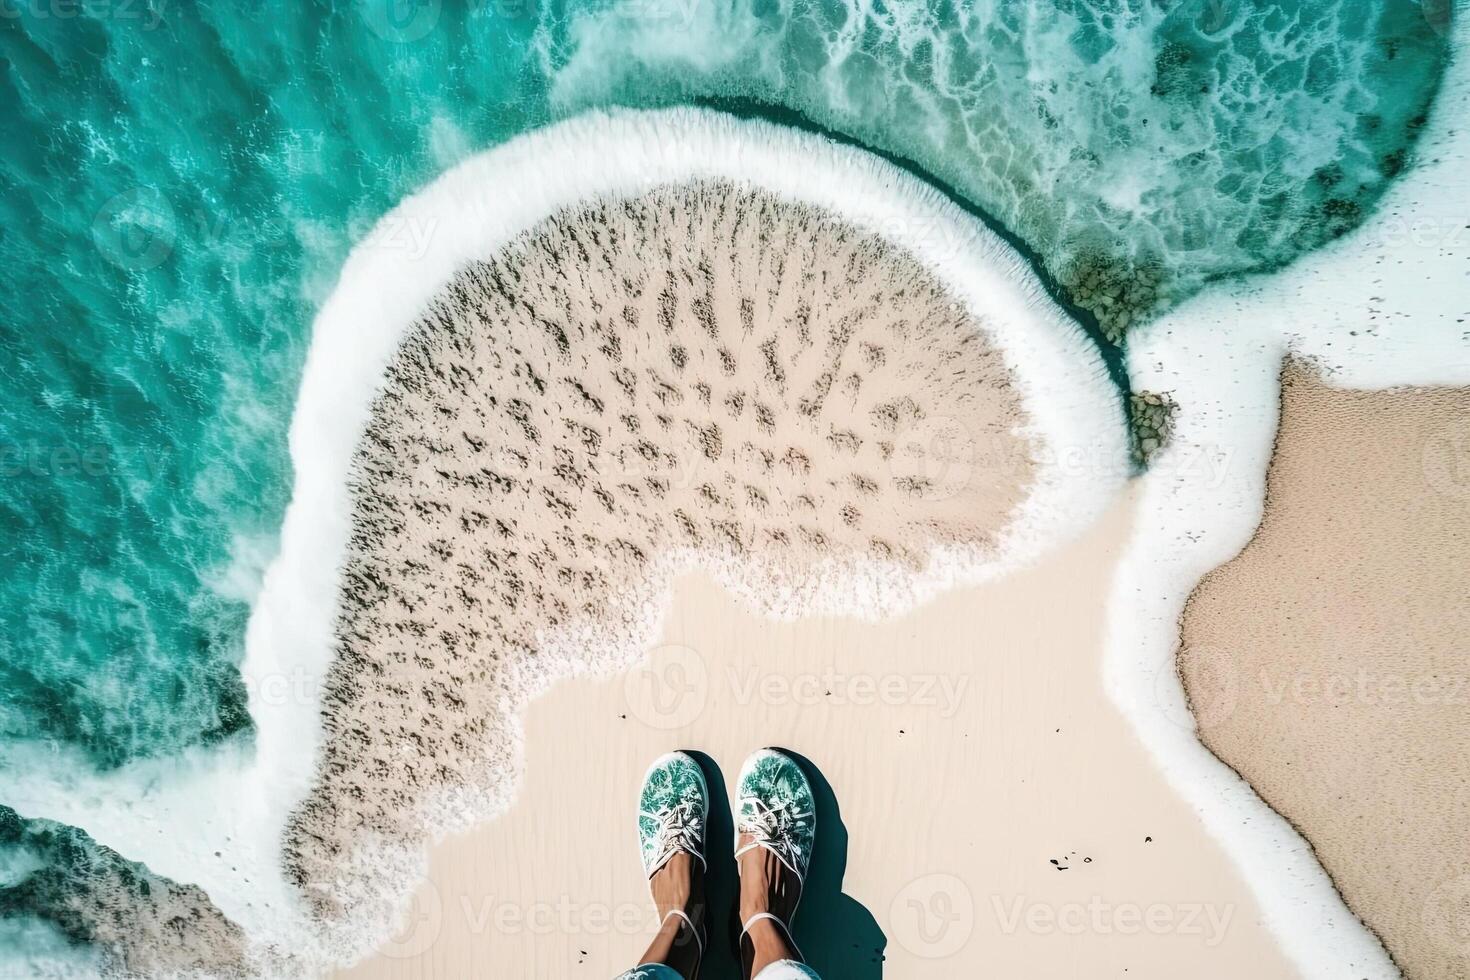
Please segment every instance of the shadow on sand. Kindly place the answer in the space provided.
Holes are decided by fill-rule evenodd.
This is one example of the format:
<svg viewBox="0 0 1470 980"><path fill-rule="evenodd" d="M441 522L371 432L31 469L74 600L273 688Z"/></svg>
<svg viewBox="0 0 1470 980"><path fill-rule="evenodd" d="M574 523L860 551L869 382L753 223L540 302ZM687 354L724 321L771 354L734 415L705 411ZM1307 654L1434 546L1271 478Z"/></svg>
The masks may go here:
<svg viewBox="0 0 1470 980"><path fill-rule="evenodd" d="M794 927L796 941L809 964L826 978L837 980L881 980L887 939L871 913L859 902L841 891L847 862L848 834L832 787L812 761L796 752L780 749L801 764L815 793L818 825L816 848ZM706 772L711 799L708 834L710 861L708 885L711 911L711 946L701 973L701 980L740 980L736 943L739 929L735 913L739 878L732 858L734 835L731 805L721 770L709 755L691 752Z"/></svg>

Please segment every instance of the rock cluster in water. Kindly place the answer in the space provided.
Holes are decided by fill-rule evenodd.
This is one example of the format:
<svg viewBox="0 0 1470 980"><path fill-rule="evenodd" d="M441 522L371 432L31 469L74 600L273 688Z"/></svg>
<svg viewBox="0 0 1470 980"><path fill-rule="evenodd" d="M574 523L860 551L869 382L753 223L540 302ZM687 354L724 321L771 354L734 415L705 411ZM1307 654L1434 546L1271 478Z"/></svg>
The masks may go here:
<svg viewBox="0 0 1470 980"><path fill-rule="evenodd" d="M1171 432L1173 416L1178 406L1167 393L1140 391L1129 395L1129 411L1136 463L1146 465L1157 452L1167 444Z"/></svg>
<svg viewBox="0 0 1470 980"><path fill-rule="evenodd" d="M1108 340L1115 344L1122 344L1129 329L1169 303L1168 275L1157 262L1142 260L1120 260L1100 250L1083 250L1059 273L1058 280L1070 301L1095 316L1099 327Z"/></svg>

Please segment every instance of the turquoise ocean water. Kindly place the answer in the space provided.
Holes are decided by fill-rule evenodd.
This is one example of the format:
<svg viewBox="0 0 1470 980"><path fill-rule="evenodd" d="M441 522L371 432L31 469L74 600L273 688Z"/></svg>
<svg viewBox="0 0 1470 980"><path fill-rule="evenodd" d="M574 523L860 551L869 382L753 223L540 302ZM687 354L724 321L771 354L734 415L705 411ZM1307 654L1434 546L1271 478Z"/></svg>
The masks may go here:
<svg viewBox="0 0 1470 980"><path fill-rule="evenodd" d="M1055 0L852 4L827 0L468 0L373 0L359 4L217 4L164 0L0 0L0 260L8 279L0 297L0 550L0 776L25 778L7 759L41 745L72 764L104 768L251 735L238 664L250 602L273 551L291 480L285 438L313 317L351 243L397 200L467 154L586 107L708 102L820 127L904 160L1006 228L1075 308L1112 336L1219 277L1278 266L1355 226L1412 156L1447 55L1449 0L1289 0L1276 4L1212 0ZM40 942L37 921L85 941L86 923L57 912L68 871L96 854L76 832L27 824L0 807L0 948Z"/></svg>

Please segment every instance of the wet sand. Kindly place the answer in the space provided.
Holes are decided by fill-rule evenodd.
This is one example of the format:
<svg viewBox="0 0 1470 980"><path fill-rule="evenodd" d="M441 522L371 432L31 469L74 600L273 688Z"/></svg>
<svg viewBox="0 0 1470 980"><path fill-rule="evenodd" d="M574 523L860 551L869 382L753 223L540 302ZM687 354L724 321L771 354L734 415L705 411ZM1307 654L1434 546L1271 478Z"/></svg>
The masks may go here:
<svg viewBox="0 0 1470 980"><path fill-rule="evenodd" d="M1297 365L1283 377L1281 423L1270 468L1264 519L1246 550L1202 580L1183 616L1180 667L1205 743L1309 839L1351 908L1375 931L1412 980L1470 977L1470 665L1470 389L1409 389L1375 392L1333 390Z"/></svg>
<svg viewBox="0 0 1470 980"><path fill-rule="evenodd" d="M703 749L731 781L745 753L764 744L784 745L809 759L836 800L821 812L823 843L796 932L811 961L833 979L963 977L1287 978L1295 976L1261 923L1244 883L1195 817L1167 786L1101 690L1102 602L1127 533L1132 503L1124 500L1088 534L1026 570L987 585L951 592L903 617L876 623L829 617L780 622L755 615L703 575L680 578L672 611L647 667L604 679L568 680L531 704L525 725L525 781L508 814L432 849L431 881L420 890L408 922L380 952L341 977L398 979L461 976L609 978L633 962L651 935L651 912L633 841L633 799L646 763L670 747ZM728 978L728 956L711 961L705 980ZM728 892L729 868L717 861L716 893ZM728 821L712 830L717 854L724 852Z"/></svg>

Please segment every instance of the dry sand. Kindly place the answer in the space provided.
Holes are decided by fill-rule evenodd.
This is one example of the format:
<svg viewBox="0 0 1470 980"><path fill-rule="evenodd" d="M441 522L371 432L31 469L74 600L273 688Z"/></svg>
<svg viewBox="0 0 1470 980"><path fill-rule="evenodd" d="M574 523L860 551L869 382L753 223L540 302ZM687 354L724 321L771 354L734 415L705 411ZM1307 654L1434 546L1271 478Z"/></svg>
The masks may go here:
<svg viewBox="0 0 1470 980"><path fill-rule="evenodd" d="M531 705L526 721L526 777L517 803L504 817L437 846L408 925L377 956L340 975L358 980L457 977L608 978L633 962L651 934L651 913L633 839L633 800L647 761L676 746L707 751L730 781L746 752L769 742L801 752L821 773L841 812L822 811L822 845L796 932L810 959L829 979L900 978L1283 978L1295 976L1260 922L1247 888L1195 818L1164 783L1102 691L1099 671L1104 596L1128 529L1131 503L1124 500L1091 533L1023 572L984 586L952 592L906 616L875 624L831 617L779 622L756 616L704 576L680 579L671 616L647 668L611 678L566 681ZM706 980L729 977L721 956L705 973ZM724 851L728 820L713 829L716 853Z"/></svg>
<svg viewBox="0 0 1470 980"><path fill-rule="evenodd" d="M1470 978L1470 656L1470 389L1416 389L1367 393L1331 389L1301 367L1289 367L1283 378L1281 423L1269 472L1265 517L1247 549L1204 579L1183 615L1180 666L1205 743L1308 837L1350 906L1377 932L1408 978Z"/></svg>

